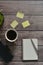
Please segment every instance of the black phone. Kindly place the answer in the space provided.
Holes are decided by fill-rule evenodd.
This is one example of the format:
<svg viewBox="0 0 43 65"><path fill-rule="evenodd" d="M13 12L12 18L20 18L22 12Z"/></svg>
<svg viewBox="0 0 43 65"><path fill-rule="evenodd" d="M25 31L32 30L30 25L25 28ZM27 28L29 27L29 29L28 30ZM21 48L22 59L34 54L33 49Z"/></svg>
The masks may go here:
<svg viewBox="0 0 43 65"><path fill-rule="evenodd" d="M11 61L13 57L13 55L11 54L10 50L7 45L4 45L0 40L0 57L7 63Z"/></svg>

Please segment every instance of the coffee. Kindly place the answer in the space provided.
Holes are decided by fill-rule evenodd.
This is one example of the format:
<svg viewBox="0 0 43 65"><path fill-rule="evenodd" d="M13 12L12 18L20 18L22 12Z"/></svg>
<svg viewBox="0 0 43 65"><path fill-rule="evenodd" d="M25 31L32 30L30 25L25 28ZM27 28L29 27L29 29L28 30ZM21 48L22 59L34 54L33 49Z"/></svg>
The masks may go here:
<svg viewBox="0 0 43 65"><path fill-rule="evenodd" d="M12 42L16 41L18 37L18 32L14 29L8 29L5 33L5 37L7 41Z"/></svg>
<svg viewBox="0 0 43 65"><path fill-rule="evenodd" d="M14 40L15 39L17 35L15 31L11 30L7 32L7 36L9 40Z"/></svg>

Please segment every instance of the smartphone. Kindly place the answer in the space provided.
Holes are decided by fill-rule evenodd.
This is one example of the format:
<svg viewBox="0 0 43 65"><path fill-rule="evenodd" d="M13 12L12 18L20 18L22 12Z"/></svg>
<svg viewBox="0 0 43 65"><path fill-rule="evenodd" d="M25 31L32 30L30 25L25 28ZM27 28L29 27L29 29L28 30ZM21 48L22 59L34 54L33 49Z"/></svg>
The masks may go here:
<svg viewBox="0 0 43 65"><path fill-rule="evenodd" d="M10 50L7 45L4 45L0 40L0 56L6 63L10 62L13 58L13 56L10 51Z"/></svg>

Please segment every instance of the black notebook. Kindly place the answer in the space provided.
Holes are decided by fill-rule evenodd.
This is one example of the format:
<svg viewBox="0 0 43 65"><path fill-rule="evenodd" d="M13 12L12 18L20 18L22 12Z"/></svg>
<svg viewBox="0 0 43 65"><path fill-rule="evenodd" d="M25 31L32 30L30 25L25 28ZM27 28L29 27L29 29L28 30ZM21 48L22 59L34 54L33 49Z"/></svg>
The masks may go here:
<svg viewBox="0 0 43 65"><path fill-rule="evenodd" d="M1 43L3 42L0 42L0 57L7 63L11 61L13 57L13 56L10 51L10 50L6 44L6 46Z"/></svg>

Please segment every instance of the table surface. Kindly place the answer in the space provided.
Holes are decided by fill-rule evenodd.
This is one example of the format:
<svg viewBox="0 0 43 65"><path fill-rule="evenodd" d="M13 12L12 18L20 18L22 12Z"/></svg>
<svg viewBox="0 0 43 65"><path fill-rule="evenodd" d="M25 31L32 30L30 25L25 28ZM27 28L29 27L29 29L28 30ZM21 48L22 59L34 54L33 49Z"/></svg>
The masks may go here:
<svg viewBox="0 0 43 65"><path fill-rule="evenodd" d="M1 29L0 30L0 37L2 41L5 45L7 44L11 50L11 51L14 56L12 60L8 65L43 65L43 1L0 1L0 9L3 9L4 19L5 17L4 23ZM28 62L30 61L26 62L23 62L22 59L22 39L24 39L25 38L37 38L38 40L38 44L39 48L38 51L39 57L38 61L32 61ZM10 23L14 20L16 20L14 19L18 20L19 24L16 28L16 29L18 32L18 40L14 43L13 44L9 43L5 40L5 31L10 28L11 28L10 25ZM31 26L24 29L21 24L24 20L27 20L28 18L29 22L30 20ZM16 18L16 14L19 10L20 11L24 12L25 16L23 19L20 19ZM0 60L0 65L3 65L3 61Z"/></svg>

